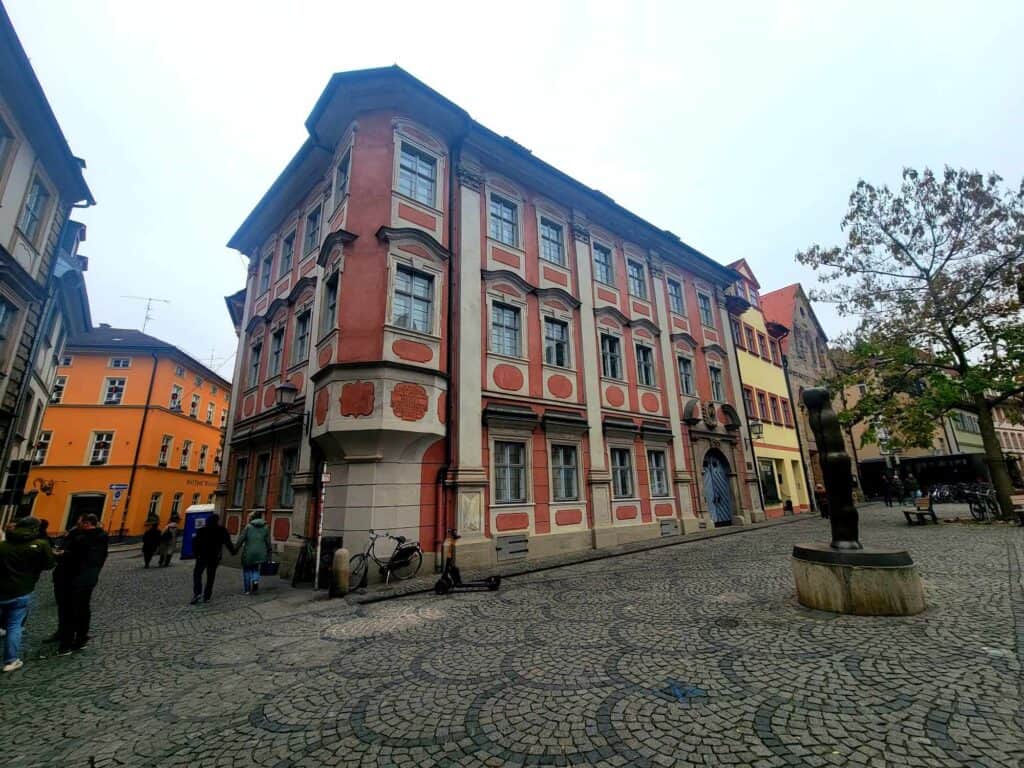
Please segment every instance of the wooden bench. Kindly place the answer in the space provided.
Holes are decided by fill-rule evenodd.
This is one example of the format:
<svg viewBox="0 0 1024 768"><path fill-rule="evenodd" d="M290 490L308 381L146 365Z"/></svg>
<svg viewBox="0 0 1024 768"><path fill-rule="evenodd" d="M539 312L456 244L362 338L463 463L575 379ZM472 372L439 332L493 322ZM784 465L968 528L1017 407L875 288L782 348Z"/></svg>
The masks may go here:
<svg viewBox="0 0 1024 768"><path fill-rule="evenodd" d="M934 510L930 496L924 496L915 500L915 505L913 509L903 509L902 511L907 521L908 525L922 525L927 523L930 516L931 521L937 524L939 522ZM912 518L916 517L916 521Z"/></svg>

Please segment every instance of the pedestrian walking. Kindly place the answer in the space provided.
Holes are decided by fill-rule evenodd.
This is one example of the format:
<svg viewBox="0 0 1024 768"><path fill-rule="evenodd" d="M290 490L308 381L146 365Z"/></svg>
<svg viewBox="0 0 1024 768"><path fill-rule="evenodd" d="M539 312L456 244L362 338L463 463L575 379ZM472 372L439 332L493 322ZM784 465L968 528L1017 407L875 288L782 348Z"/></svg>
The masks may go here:
<svg viewBox="0 0 1024 768"><path fill-rule="evenodd" d="M892 503L893 485L890 477L887 475L883 477L882 485L883 483L883 493L885 505L887 507L891 507Z"/></svg>
<svg viewBox="0 0 1024 768"><path fill-rule="evenodd" d="M177 524L171 520L161 534L159 546L158 550L160 567L166 567L170 565L172 557L174 553L177 539Z"/></svg>
<svg viewBox="0 0 1024 768"><path fill-rule="evenodd" d="M0 544L0 617L5 633L2 671L6 673L15 671L23 666L20 654L23 631L31 606L31 597L41 572L55 567L54 554L47 539L39 537L39 520L30 516L19 519Z"/></svg>
<svg viewBox="0 0 1024 768"><path fill-rule="evenodd" d="M190 603L209 602L212 596L216 572L222 556L223 549L227 548L232 555L236 554L236 549L226 528L219 524L219 516L213 513L206 521L205 525L196 532L193 544L193 549L196 559L193 575L193 597ZM206 584L204 589L203 580L204 570L206 574Z"/></svg>
<svg viewBox="0 0 1024 768"><path fill-rule="evenodd" d="M95 514L85 514L80 517L76 526L65 538L64 549L58 556L64 571L63 578L65 617L59 629L60 641L58 655L65 655L84 649L89 640L89 628L91 620L91 598L108 553L108 535L98 526L99 520Z"/></svg>
<svg viewBox="0 0 1024 768"><path fill-rule="evenodd" d="M159 548L161 540L161 532L158 522L153 522L148 524L144 533L142 543L142 554L145 568L149 568L152 558Z"/></svg>
<svg viewBox="0 0 1024 768"><path fill-rule="evenodd" d="M827 519L829 518L829 505L827 495L824 487L821 483L815 484L814 492L815 500L822 518Z"/></svg>
<svg viewBox="0 0 1024 768"><path fill-rule="evenodd" d="M903 505L905 497L905 487L901 477L897 475L894 479L893 483L894 485L894 494L899 504Z"/></svg>
<svg viewBox="0 0 1024 768"><path fill-rule="evenodd" d="M240 535L236 545L241 552L243 575L243 586L245 594L258 594L261 573L260 568L262 564L270 559L271 548L270 533L261 512L253 512L249 522Z"/></svg>

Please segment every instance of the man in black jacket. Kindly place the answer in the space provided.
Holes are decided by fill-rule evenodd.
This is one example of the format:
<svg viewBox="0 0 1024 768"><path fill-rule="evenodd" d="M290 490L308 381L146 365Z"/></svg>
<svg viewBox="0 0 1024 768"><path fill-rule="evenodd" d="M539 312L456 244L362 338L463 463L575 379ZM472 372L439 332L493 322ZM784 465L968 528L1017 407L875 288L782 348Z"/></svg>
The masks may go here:
<svg viewBox="0 0 1024 768"><path fill-rule="evenodd" d="M80 516L75 527L65 537L63 552L58 557L61 571L60 588L64 594L62 602L66 605L58 630L60 644L57 655L66 655L84 648L89 640L88 634L91 617L91 597L108 554L108 539L106 534L98 525L98 517L92 513Z"/></svg>
<svg viewBox="0 0 1024 768"><path fill-rule="evenodd" d="M190 604L210 601L214 585L216 571L221 559L224 546L234 555L236 551L227 529L219 524L219 515L211 514L204 525L194 534L193 549L196 559L193 576L193 597ZM204 590L202 575L205 570L207 575L206 585Z"/></svg>

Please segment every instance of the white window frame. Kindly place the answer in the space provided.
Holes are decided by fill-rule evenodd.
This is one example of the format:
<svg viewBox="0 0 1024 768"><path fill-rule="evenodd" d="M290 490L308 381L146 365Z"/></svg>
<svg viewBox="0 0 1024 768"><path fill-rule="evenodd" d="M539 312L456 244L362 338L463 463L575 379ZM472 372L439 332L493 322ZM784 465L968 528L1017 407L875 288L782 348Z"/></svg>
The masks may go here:
<svg viewBox="0 0 1024 768"><path fill-rule="evenodd" d="M340 286L341 274L340 270L335 270L324 279L322 290L322 298L319 321L319 335L321 339L335 329L337 322L337 313L340 300Z"/></svg>
<svg viewBox="0 0 1024 768"><path fill-rule="evenodd" d="M616 284L615 281L614 248L594 241L592 248L593 253L592 260L594 281L614 288ZM599 267L598 252L608 257L606 280L599 276Z"/></svg>
<svg viewBox="0 0 1024 768"><path fill-rule="evenodd" d="M185 439L183 440L179 463L179 469L188 471L190 467L192 440Z"/></svg>
<svg viewBox="0 0 1024 768"><path fill-rule="evenodd" d="M267 505L269 489L269 482L271 471L271 455L268 451L257 455L256 460L256 472L254 476L255 481L253 505L253 509L266 509ZM265 458L264 471L261 481L261 465Z"/></svg>
<svg viewBox="0 0 1024 768"><path fill-rule="evenodd" d="M175 376L179 377L183 377L185 374L185 370L184 366L178 365L175 368Z"/></svg>
<svg viewBox="0 0 1024 768"><path fill-rule="evenodd" d="M108 367L114 369L127 369L131 367L132 357L111 357L108 362Z"/></svg>
<svg viewBox="0 0 1024 768"><path fill-rule="evenodd" d="M169 519L173 519L176 515L180 515L180 509L183 496L183 492L176 492L173 496Z"/></svg>
<svg viewBox="0 0 1024 768"><path fill-rule="evenodd" d="M629 295L642 300L648 300L648 296L646 275L646 271L642 262L635 259L627 258L627 282ZM640 274L634 274L638 270Z"/></svg>
<svg viewBox="0 0 1024 768"><path fill-rule="evenodd" d="M151 495L147 511L147 518L154 518L159 519L162 500L162 492L153 492Z"/></svg>
<svg viewBox="0 0 1024 768"><path fill-rule="evenodd" d="M109 464L110 458L112 451L114 438L116 433L112 431L92 431L88 459L88 466L104 466ZM102 449L98 447L100 443L106 443L107 447Z"/></svg>
<svg viewBox="0 0 1024 768"><path fill-rule="evenodd" d="M52 431L48 430L44 430L40 432L34 448L32 464L37 466L44 464L50 447L52 443Z"/></svg>
<svg viewBox="0 0 1024 768"><path fill-rule="evenodd" d="M634 346L636 362L637 378L637 382L639 386L650 388L657 388L657 372L655 361L654 349L648 344L640 342L636 342ZM642 365L642 357L646 356L648 365Z"/></svg>
<svg viewBox="0 0 1024 768"><path fill-rule="evenodd" d="M269 378L280 374L282 369L285 337L285 328L282 326L273 330L270 335L270 350L268 361L267 377Z"/></svg>
<svg viewBox="0 0 1024 768"><path fill-rule="evenodd" d="M710 295L702 291L698 291L697 295L698 299L698 309L702 325L709 328L718 329L714 322L714 316L713 301ZM705 317L705 308L702 300L707 301L707 317Z"/></svg>
<svg viewBox="0 0 1024 768"><path fill-rule="evenodd" d="M191 398L189 416L194 419L198 419L199 411L201 404L201 396L198 394L193 394Z"/></svg>
<svg viewBox="0 0 1024 768"><path fill-rule="evenodd" d="M173 385L169 402L169 409L174 410L180 410L182 407L182 398L184 393L183 388L178 384Z"/></svg>
<svg viewBox="0 0 1024 768"><path fill-rule="evenodd" d="M261 295L269 291L272 283L273 260L273 251L271 250L264 254L260 263L260 269L258 295Z"/></svg>
<svg viewBox="0 0 1024 768"><path fill-rule="evenodd" d="M408 264L395 260L394 265L394 278L392 282L391 301L391 325L401 329L434 336L435 318L436 276L434 272L418 269ZM427 327L421 328L415 326L415 309L418 305L426 304ZM426 281L428 296L424 298L416 295L416 281ZM399 296L407 298L409 310L405 316L398 315ZM408 290L400 290L399 281L403 275L408 276L409 286ZM402 317L407 317L409 321L403 322Z"/></svg>
<svg viewBox="0 0 1024 768"><path fill-rule="evenodd" d="M545 215L540 215L538 226L539 252L540 258L549 263L565 268L567 264L567 256L565 242L565 224ZM556 230L558 234L557 245L557 259L550 257L548 250L556 241L545 237L545 229Z"/></svg>
<svg viewBox="0 0 1024 768"><path fill-rule="evenodd" d="M207 410L205 422L208 424L212 425L216 406L212 401L207 404Z"/></svg>
<svg viewBox="0 0 1024 768"><path fill-rule="evenodd" d="M197 472L206 472L206 463L208 451L208 445L204 444L201 444L197 462Z"/></svg>
<svg viewBox="0 0 1024 768"><path fill-rule="evenodd" d="M289 234L283 237L281 241L279 265L278 275L278 279L286 277L291 271L294 265L295 243L297 232L297 228L292 228ZM286 252L286 245L288 249Z"/></svg>
<svg viewBox="0 0 1024 768"><path fill-rule="evenodd" d="M54 380L53 390L51 392L49 402L51 404L61 404L66 390L68 375L57 375Z"/></svg>
<svg viewBox="0 0 1024 768"><path fill-rule="evenodd" d="M490 302L489 333L489 351L494 354L510 357L522 358L523 327L525 314L524 309L521 305L504 301L495 300ZM496 312L499 308L503 311L510 311L516 319L515 328L508 328L502 324L503 336L510 331L514 331L515 345L515 351L509 352L503 347L498 349L496 343ZM501 344L504 344L504 337Z"/></svg>
<svg viewBox="0 0 1024 768"><path fill-rule="evenodd" d="M494 505L507 506L522 505L528 503L530 496L529 469L530 460L529 453L530 445L528 441L524 439L509 438L502 436L495 439L492 444L493 448L492 466L493 464ZM504 467L510 471L509 478L511 478L511 470L518 469L520 473L518 490L522 492L514 498L510 495L504 499L500 498L499 470ZM522 463L502 465L498 463L504 446L514 446L519 446L522 451Z"/></svg>
<svg viewBox="0 0 1024 768"><path fill-rule="evenodd" d="M69 355L65 355L60 358L59 367L70 367L73 363L73 356Z"/></svg>
<svg viewBox="0 0 1024 768"><path fill-rule="evenodd" d="M281 462L280 483L277 506L281 508L293 508L295 495L292 485L299 464L299 447L292 447L281 450Z"/></svg>
<svg viewBox="0 0 1024 768"><path fill-rule="evenodd" d="M304 259L314 253L320 245L321 235L323 227L323 216L322 203L319 202L307 209L303 221L303 240L302 247ZM309 224L311 218L315 213L317 217L316 227L311 238L311 233Z"/></svg>
<svg viewBox="0 0 1024 768"><path fill-rule="evenodd" d="M520 231L521 223L521 203L509 195L489 190L487 197L487 230L489 239L506 246L518 249L522 240ZM509 223L507 219L503 217L495 218L493 208L494 204L504 210L512 210L512 243L504 239L504 229ZM494 227L497 222L497 229Z"/></svg>
<svg viewBox="0 0 1024 768"><path fill-rule="evenodd" d="M609 466L611 470L613 499L617 501L637 498L636 494L637 490L636 483L635 465L632 446L609 444ZM622 464L616 465L615 458L617 454L627 456L628 464L625 468L629 475L622 476ZM623 477L628 478L629 485L628 494L620 493L620 484Z"/></svg>
<svg viewBox="0 0 1024 768"><path fill-rule="evenodd" d="M332 192L333 206L335 211L348 193L351 174L351 145L349 145L342 154L337 163L335 164L332 179Z"/></svg>
<svg viewBox="0 0 1024 768"><path fill-rule="evenodd" d="M427 149L403 136L399 136L397 146L394 185L394 191L403 197L434 209L438 209L438 195L440 186L438 182L442 177L441 170L441 158L438 154ZM403 157L407 148L416 161L415 168L409 170L403 163ZM427 179L419 171L420 162L432 167L433 178ZM411 180L408 191L403 190L403 181L406 177Z"/></svg>
<svg viewBox="0 0 1024 768"><path fill-rule="evenodd" d="M556 504L576 502L580 501L580 447L578 443L569 443L555 440L550 443L549 450L551 473L551 502ZM572 464L556 463L556 449L572 451ZM572 477L572 495L564 494L565 481L568 477ZM558 496L557 489L563 489L563 495Z"/></svg>
<svg viewBox="0 0 1024 768"><path fill-rule="evenodd" d="M261 336L249 346L249 355L247 369L247 377L246 384L248 388L252 388L256 386L260 383L260 379L262 360L263 336Z"/></svg>
<svg viewBox="0 0 1024 768"><path fill-rule="evenodd" d="M107 405L121 405L124 397L126 384L126 379L119 377L108 377L104 379L104 384L102 398L102 404Z"/></svg>
<svg viewBox="0 0 1024 768"><path fill-rule="evenodd" d="M567 369L572 369L572 339L570 323L566 320L544 314L542 321L544 365ZM564 337L560 339L550 340L548 333L549 325L561 327L564 331ZM557 351L559 343L564 346L563 361L557 363ZM554 353L555 360L549 359L549 351Z"/></svg>
<svg viewBox="0 0 1024 768"><path fill-rule="evenodd" d="M296 315L294 331L293 330L292 366L297 365L308 360L312 328L312 312L309 308ZM300 321L304 321L305 331L304 337L299 335Z"/></svg>
<svg viewBox="0 0 1024 768"><path fill-rule="evenodd" d="M599 331L599 350L601 361L601 373L602 377L618 381L624 381L624 364L622 350L622 339L619 335L604 331ZM605 350L605 337L613 341L617 347L617 354L613 356L610 350ZM611 370L607 362L613 359L617 360L617 371Z"/></svg>
<svg viewBox="0 0 1024 768"><path fill-rule="evenodd" d="M724 369L721 364L709 363L708 366L709 382L712 398L715 402L725 402L725 392ZM717 387L716 384L716 379L713 371L718 371Z"/></svg>
<svg viewBox="0 0 1024 768"><path fill-rule="evenodd" d="M169 461L173 448L174 436L164 434L161 439L161 445L158 454L158 466L162 467L166 467L169 465Z"/></svg>
<svg viewBox="0 0 1024 768"><path fill-rule="evenodd" d="M248 481L248 472L249 456L244 456L236 458L235 474L233 479L231 499L231 503L233 507L244 507L246 488Z"/></svg>
<svg viewBox="0 0 1024 768"><path fill-rule="evenodd" d="M32 174L17 220L17 229L33 247L38 249L41 236L45 233L47 220L55 199L54 192L37 170ZM44 195L41 207L37 207L40 196L37 189Z"/></svg>
<svg viewBox="0 0 1024 768"><path fill-rule="evenodd" d="M669 306L670 312L684 317L686 313L684 287L683 282L672 278L667 278L667 291L669 299ZM678 294L673 293L673 285L678 289Z"/></svg>
<svg viewBox="0 0 1024 768"><path fill-rule="evenodd" d="M663 498L670 497L671 493L668 475L668 467L667 452L662 449L650 449L646 451L647 456L650 493L652 498ZM656 462L651 460L660 456L661 465L656 467Z"/></svg>
<svg viewBox="0 0 1024 768"><path fill-rule="evenodd" d="M693 396L696 392L694 372L694 362L692 357L681 354L677 356L677 365L680 381L680 389L683 394ZM684 371L684 362L688 368L688 371Z"/></svg>

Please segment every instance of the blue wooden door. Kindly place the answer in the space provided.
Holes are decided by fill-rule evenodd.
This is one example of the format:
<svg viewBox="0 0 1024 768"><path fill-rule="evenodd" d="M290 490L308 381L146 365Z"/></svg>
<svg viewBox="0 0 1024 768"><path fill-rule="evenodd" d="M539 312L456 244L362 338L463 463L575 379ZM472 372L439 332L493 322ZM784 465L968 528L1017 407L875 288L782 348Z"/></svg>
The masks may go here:
<svg viewBox="0 0 1024 768"><path fill-rule="evenodd" d="M712 520L715 525L729 525L732 521L731 503L732 499L727 466L724 458L716 451L708 453L703 462L703 476L705 500Z"/></svg>

